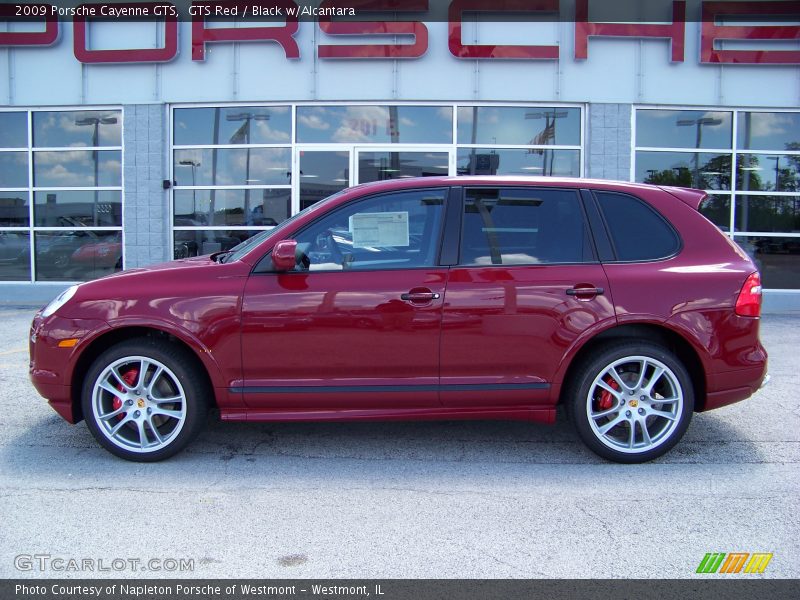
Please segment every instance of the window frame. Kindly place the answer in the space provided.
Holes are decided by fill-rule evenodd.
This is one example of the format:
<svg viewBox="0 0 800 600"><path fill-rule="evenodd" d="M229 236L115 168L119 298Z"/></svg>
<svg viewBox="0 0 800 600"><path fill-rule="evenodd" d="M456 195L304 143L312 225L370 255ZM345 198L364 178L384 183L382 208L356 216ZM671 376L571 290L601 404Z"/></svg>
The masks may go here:
<svg viewBox="0 0 800 600"><path fill-rule="evenodd" d="M259 258L250 274L297 275L305 275L339 273L390 272L408 270L427 270L445 268L449 265L442 265L443 246L448 219L451 213L449 206L454 203L452 187L439 185L404 188L396 190L378 192L352 198L340 205L320 215L312 221L280 239L293 240L321 221L347 209L357 202L374 200L383 196L416 192L440 190L444 192L441 221L433 243L434 247L434 260L432 265L396 268L335 269L300 271L296 270L286 271L276 271L272 265L272 248Z"/></svg>
<svg viewBox="0 0 800 600"><path fill-rule="evenodd" d="M704 190L710 195L727 198L729 203L727 230L721 231L734 242L738 238L796 238L800 242L800 232L764 232L751 229L736 231L737 212L736 207L738 197L746 196L757 197L762 196L799 197L800 192L784 191L761 191L739 190L737 186L737 169L738 157L743 154L760 155L781 155L800 156L800 150L775 149L771 150L755 150L739 147L739 118L742 113L787 113L798 114L800 110L796 107L733 106L703 105L698 106L663 104L633 104L631 112L631 134L630 138L631 150L629 181L636 182L636 159L637 151L671 151L728 154L731 158L731 190ZM732 113L731 147L727 149L646 147L637 146L636 140L637 126L637 113L641 110L707 111ZM799 293L799 288L765 288L766 291L774 292Z"/></svg>
<svg viewBox="0 0 800 600"><path fill-rule="evenodd" d="M608 244L613 257L611 260L604 260L602 264L642 264L666 261L676 257L682 252L684 245L683 239L675 226L659 211L648 202L632 193L612 190L591 189L590 193L598 214ZM677 241L677 249L672 253L663 257L646 259L628 260L624 260L620 259L612 233L599 199L597 194L604 193L625 196L632 198L647 209L663 222L672 233Z"/></svg>
<svg viewBox="0 0 800 600"><path fill-rule="evenodd" d="M124 177L126 164L125 155L125 110L123 105L102 105L24 106L0 106L1 113L26 113L26 124L27 146L0 148L0 152L25 152L27 157L27 185L22 187L0 188L0 193L9 192L28 194L28 225L19 227L7 226L0 226L0 231L7 232L26 233L29 237L28 242L29 254L28 263L29 275L28 279L16 279L0 280L0 286L24 283L59 286L80 283L86 280L62 279L38 279L36 268L36 246L35 241L37 233L65 232L81 230L75 227L41 226L35 225L35 197L37 192L71 191L82 192L107 191L120 192L120 226L91 226L84 229L101 232L120 232L122 247L122 269L126 268L125 237L125 192ZM33 160L35 153L41 151L51 152L94 151L118 151L120 158L120 184L113 186L90 186L56 187L35 185ZM119 114L120 137L119 146L69 146L65 147L35 146L33 136L33 115L38 112L59 113L113 111Z"/></svg>

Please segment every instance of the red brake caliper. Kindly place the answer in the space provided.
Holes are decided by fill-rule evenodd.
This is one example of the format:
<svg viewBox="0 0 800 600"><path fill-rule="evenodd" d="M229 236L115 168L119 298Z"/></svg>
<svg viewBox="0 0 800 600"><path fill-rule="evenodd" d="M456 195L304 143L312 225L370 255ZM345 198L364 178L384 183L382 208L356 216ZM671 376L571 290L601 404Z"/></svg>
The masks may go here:
<svg viewBox="0 0 800 600"><path fill-rule="evenodd" d="M122 375L123 381L129 386L133 387L138 378L139 371L135 367ZM122 406L122 399L115 396L112 402L113 409L116 410ZM116 386L119 391L124 392L123 385L119 384ZM117 419L120 420L124 418L123 414L117 415Z"/></svg>
<svg viewBox="0 0 800 600"><path fill-rule="evenodd" d="M611 408L613 404L613 396L610 392L606 390L602 390L598 403L598 408L601 410L606 410ZM618 391L620 388L618 383L609 375L605 381L611 388Z"/></svg>

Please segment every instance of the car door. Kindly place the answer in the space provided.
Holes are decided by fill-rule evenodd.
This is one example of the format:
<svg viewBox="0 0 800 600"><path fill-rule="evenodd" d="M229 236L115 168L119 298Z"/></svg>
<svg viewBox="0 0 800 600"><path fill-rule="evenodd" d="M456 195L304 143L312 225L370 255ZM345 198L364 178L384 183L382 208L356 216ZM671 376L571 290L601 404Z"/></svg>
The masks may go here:
<svg viewBox="0 0 800 600"><path fill-rule="evenodd" d="M554 375L567 350L581 334L604 320L615 318L604 269L598 263L578 190L531 187L468 187L464 189L459 262L449 273L443 319L441 366L441 397L443 405L468 407L481 405L506 406L530 405L547 402Z"/></svg>
<svg viewBox="0 0 800 600"><path fill-rule="evenodd" d="M283 411L308 410L406 409L438 406L438 384L440 327L447 268L438 266L440 242L448 190L444 187L395 191L356 200L325 214L292 237L298 242L296 269L281 274L258 266L246 284L242 308L243 393L248 407ZM261 263L271 265L268 257Z"/></svg>

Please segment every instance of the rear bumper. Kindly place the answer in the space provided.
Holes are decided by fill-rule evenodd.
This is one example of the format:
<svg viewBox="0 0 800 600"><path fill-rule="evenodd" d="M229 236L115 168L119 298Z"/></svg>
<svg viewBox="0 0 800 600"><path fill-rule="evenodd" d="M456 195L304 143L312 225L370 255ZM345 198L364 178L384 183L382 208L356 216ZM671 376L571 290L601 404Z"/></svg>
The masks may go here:
<svg viewBox="0 0 800 600"><path fill-rule="evenodd" d="M739 371L729 374L718 375L718 381L728 380L736 386L712 392L707 393L704 405L698 412L702 412L722 407L747 399L769 383L770 377L766 370L766 363L763 368L749 369L745 371Z"/></svg>

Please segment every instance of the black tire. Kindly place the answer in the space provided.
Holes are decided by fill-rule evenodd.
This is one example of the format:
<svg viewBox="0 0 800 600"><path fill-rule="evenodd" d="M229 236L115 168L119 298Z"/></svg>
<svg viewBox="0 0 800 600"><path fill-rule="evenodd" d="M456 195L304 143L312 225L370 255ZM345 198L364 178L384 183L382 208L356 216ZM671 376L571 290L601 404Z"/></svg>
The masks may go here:
<svg viewBox="0 0 800 600"><path fill-rule="evenodd" d="M184 448L198 435L205 423L212 400L205 373L187 350L169 341L146 338L138 338L119 343L102 353L90 367L83 382L81 398L84 418L90 431L100 445L118 457L135 462L156 462L172 456ZM116 370L135 379L138 375L122 372L126 368L132 372L137 363L145 366L146 379L128 393L119 383L113 384L120 396L109 393L108 388L95 390L100 378L105 382L116 381L108 369L115 365ZM120 428L116 435L111 432L118 424ZM159 388L148 390L148 383ZM159 366L163 368L160 375L156 376ZM181 416L164 416L167 412ZM181 398L171 403L168 398ZM141 442L143 431L145 442ZM140 448L136 449L137 439Z"/></svg>
<svg viewBox="0 0 800 600"><path fill-rule="evenodd" d="M564 399L570 419L583 442L596 454L611 461L622 463L643 463L664 455L682 438L688 428L694 408L694 392L691 377L682 362L667 348L649 341L629 340L610 343L595 350L580 363L565 384ZM615 371L626 387L617 382L611 374L610 367L616 364ZM651 395L646 389L651 379L655 379ZM667 369L657 377L658 369L663 367ZM612 394L603 384L621 394ZM641 368L645 368L645 375L640 378Z"/></svg>

